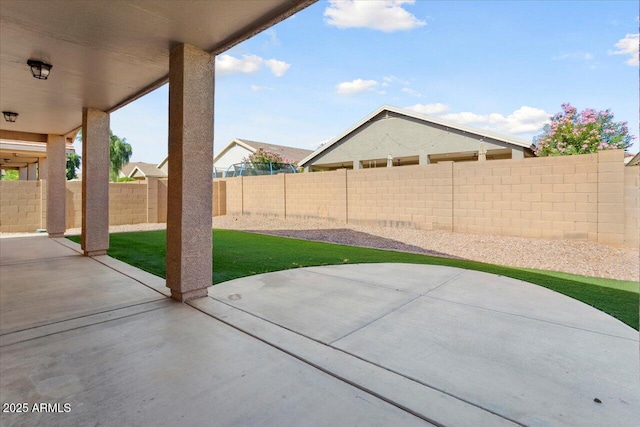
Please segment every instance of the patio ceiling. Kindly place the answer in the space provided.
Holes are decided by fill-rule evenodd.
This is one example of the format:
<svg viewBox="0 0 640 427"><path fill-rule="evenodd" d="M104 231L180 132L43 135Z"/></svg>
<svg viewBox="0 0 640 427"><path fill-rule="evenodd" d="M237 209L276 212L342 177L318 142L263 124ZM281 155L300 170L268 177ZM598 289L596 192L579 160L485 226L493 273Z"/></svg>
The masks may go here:
<svg viewBox="0 0 640 427"><path fill-rule="evenodd" d="M0 120L0 129L43 134L68 134L81 126L83 106L111 112L167 82L170 49L180 43L190 44L217 55L311 4L317 0L245 0L240 3L230 0L184 1L140 0L104 1L47 0L43 1L1 0L0 7L0 104L2 111L12 111L20 114L15 124ZM32 77L27 63L27 59L37 59L53 65L49 80L39 80Z"/></svg>

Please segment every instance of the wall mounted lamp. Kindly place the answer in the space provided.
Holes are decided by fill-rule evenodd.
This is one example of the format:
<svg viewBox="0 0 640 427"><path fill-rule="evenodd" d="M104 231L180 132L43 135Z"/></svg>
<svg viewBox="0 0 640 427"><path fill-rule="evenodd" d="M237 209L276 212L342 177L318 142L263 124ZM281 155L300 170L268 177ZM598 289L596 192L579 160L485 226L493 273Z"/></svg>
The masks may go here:
<svg viewBox="0 0 640 427"><path fill-rule="evenodd" d="M4 119L8 122L12 122L10 123L16 122L17 116L18 118L18 113L6 111L3 111L2 113L4 117Z"/></svg>
<svg viewBox="0 0 640 427"><path fill-rule="evenodd" d="M28 60L27 63L31 70L33 77L39 79L46 80L49 76L52 65L36 60Z"/></svg>

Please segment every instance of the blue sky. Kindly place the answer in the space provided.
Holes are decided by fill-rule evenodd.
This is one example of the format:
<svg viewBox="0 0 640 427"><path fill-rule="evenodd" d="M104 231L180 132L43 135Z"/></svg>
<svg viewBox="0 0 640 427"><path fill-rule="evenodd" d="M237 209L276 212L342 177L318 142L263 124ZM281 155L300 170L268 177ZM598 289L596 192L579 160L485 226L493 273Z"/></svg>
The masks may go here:
<svg viewBox="0 0 640 427"><path fill-rule="evenodd" d="M338 135L385 103L527 139L537 135L547 118L560 110L561 103L569 102L578 108L612 109L617 121L628 121L631 132L638 136L638 3L634 1L572 1L506 1L389 1L321 1L217 57L216 74L214 152L218 151L235 137L311 149ZM167 85L111 114L111 129L133 146L132 161L159 162L167 153L167 130L168 89ZM637 139L631 151L638 151Z"/></svg>

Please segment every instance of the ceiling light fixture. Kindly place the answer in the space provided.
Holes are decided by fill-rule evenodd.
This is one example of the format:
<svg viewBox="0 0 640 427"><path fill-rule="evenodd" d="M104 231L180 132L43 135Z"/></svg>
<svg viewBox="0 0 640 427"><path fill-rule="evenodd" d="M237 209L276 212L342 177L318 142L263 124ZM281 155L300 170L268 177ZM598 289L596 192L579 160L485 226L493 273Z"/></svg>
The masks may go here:
<svg viewBox="0 0 640 427"><path fill-rule="evenodd" d="M4 119L8 122L12 122L10 123L16 122L17 116L18 118L18 113L6 111L3 111L2 113L4 117Z"/></svg>
<svg viewBox="0 0 640 427"><path fill-rule="evenodd" d="M48 78L52 65L36 60L28 60L27 63L31 69L32 74L34 78L45 80Z"/></svg>

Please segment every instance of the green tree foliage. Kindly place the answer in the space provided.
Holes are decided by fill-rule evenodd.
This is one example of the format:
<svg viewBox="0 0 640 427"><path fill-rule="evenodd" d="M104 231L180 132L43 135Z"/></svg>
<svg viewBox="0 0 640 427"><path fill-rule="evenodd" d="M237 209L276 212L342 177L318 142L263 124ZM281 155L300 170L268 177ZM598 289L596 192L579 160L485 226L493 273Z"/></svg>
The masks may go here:
<svg viewBox="0 0 640 427"><path fill-rule="evenodd" d="M581 154L593 153L601 150L622 149L627 149L635 137L630 135L626 122L615 122L613 113L609 110L605 110L597 112L592 109L586 109L579 113L576 108L567 103L562 105L562 111L551 117L549 124L545 125L542 134L533 139L536 145L535 153L539 156L551 156Z"/></svg>
<svg viewBox="0 0 640 427"><path fill-rule="evenodd" d="M81 161L81 157L74 153L67 153L66 158L66 179L68 180L77 179L77 169L79 168Z"/></svg>
<svg viewBox="0 0 640 427"><path fill-rule="evenodd" d="M15 170L4 170L4 172L0 177L1 180L10 181L18 181L19 179L19 171Z"/></svg>
<svg viewBox="0 0 640 427"><path fill-rule="evenodd" d="M119 172L129 161L132 155L132 150L131 145L126 142L126 138L121 138L114 134L110 130L110 160L111 164L110 173L110 181L114 182L117 181Z"/></svg>

